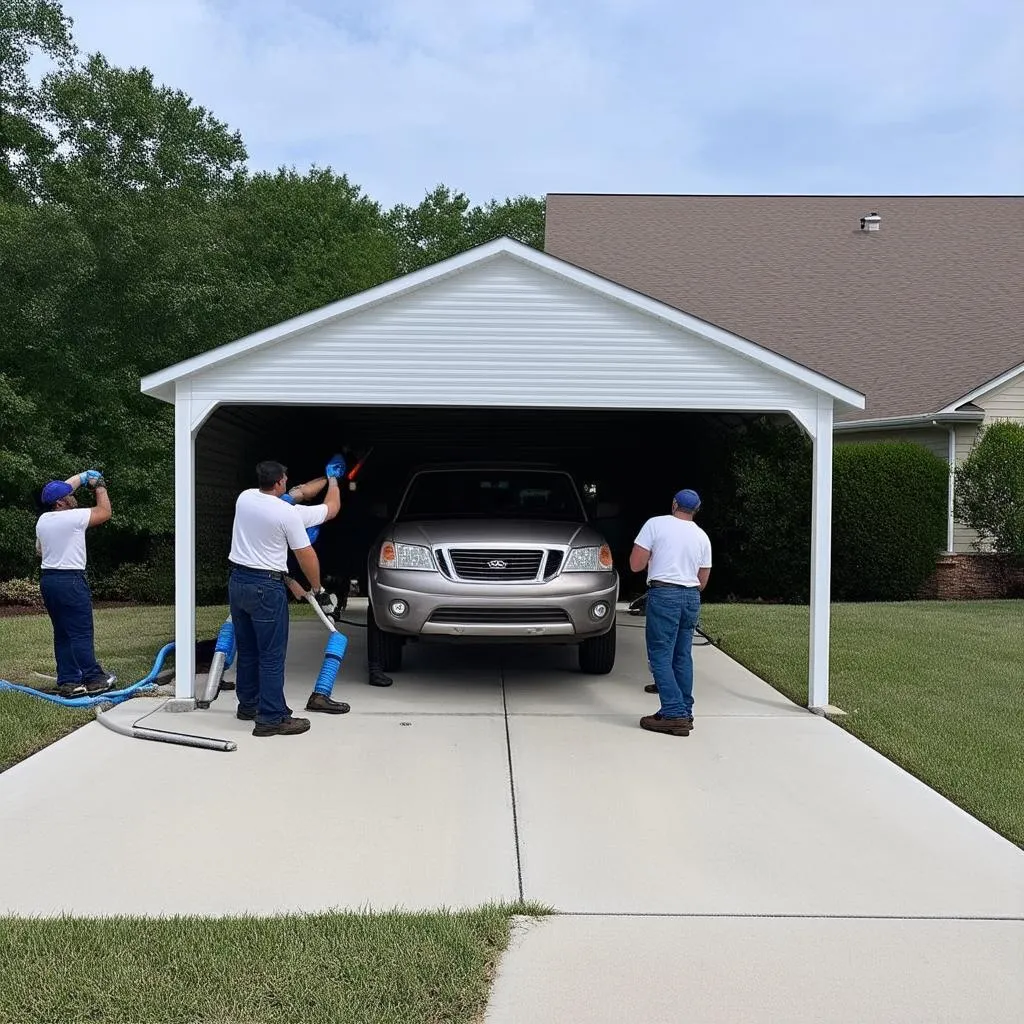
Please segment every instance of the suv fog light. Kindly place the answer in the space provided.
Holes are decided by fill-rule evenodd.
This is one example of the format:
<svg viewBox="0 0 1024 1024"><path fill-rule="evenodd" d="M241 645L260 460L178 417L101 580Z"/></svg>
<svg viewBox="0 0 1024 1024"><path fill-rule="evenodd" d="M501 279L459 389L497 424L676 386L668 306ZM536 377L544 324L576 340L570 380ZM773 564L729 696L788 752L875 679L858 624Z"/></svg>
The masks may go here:
<svg viewBox="0 0 1024 1024"><path fill-rule="evenodd" d="M389 603L389 609L392 614L397 617L403 617L408 611L408 606L406 602L402 600L395 600Z"/></svg>
<svg viewBox="0 0 1024 1024"><path fill-rule="evenodd" d="M604 602L598 602L591 607L590 612L591 616L596 620L600 620L606 617L609 610L608 604Z"/></svg>

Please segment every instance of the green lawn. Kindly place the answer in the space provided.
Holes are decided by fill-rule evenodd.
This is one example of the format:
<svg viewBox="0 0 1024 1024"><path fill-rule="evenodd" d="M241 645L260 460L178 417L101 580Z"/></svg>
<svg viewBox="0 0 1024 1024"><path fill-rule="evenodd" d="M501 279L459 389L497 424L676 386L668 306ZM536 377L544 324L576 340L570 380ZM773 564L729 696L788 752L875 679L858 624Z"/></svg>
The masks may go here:
<svg viewBox="0 0 1024 1024"><path fill-rule="evenodd" d="M117 673L120 682L126 685L145 677L151 669L157 652L174 637L173 608L161 606L138 608L106 608L95 611L96 649L98 658L105 667ZM94 713L88 709L71 709L25 695L0 691L0 772L93 719ZM55 675L56 670L52 648L52 630L48 615L0 616L0 678L42 690L52 689L54 684L33 674ZM228 613L225 606L197 609L197 636L213 637ZM173 666L173 659L167 659L164 667Z"/></svg>
<svg viewBox="0 0 1024 1024"><path fill-rule="evenodd" d="M0 918L0 957L5 982L0 988L0 1019L7 1024L68 1024L85 1020L131 1024L432 1024L480 1021L496 962L508 943L513 913L542 914L545 909L532 906L492 906L464 913L398 914L339 914L227 919L30 919Z"/></svg>
<svg viewBox="0 0 1024 1024"><path fill-rule="evenodd" d="M833 720L1020 846L1024 842L1024 601L928 602L833 605L830 702L848 713ZM710 603L702 609L702 626L721 648L799 704L807 703L808 615L807 607Z"/></svg>

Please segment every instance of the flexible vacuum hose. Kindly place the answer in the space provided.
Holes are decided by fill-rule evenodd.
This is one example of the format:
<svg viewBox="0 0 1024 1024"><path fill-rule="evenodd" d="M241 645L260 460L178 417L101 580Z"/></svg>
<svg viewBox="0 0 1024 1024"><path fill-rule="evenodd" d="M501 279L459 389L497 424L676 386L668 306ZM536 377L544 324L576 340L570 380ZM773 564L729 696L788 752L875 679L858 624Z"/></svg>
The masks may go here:
<svg viewBox="0 0 1024 1024"><path fill-rule="evenodd" d="M175 649L173 642L166 645L159 651L152 669L148 675L141 680L121 690L111 691L102 694L68 698L12 683L6 680L0 680L0 690L16 691L67 707L93 707L99 704L109 703L117 704L132 697L141 692L149 691L156 688L155 679L161 670L166 656Z"/></svg>
<svg viewBox="0 0 1024 1024"><path fill-rule="evenodd" d="M67 707L91 707L101 704L118 704L142 692L150 691L156 688L155 679L161 670L166 656L175 649L173 642L166 645L159 651L150 673L140 681L124 689L98 695L73 698L64 698L15 684L5 680L0 680L0 689L20 692ZM96 720L105 727L119 734L130 737L228 752L236 750L238 746L232 741L140 726L139 723L158 711L165 705L165 701L129 726L108 717L109 711L97 711Z"/></svg>
<svg viewBox="0 0 1024 1024"><path fill-rule="evenodd" d="M340 633L334 632L330 636L325 647L324 660L314 686L314 692L330 697L348 645L347 637Z"/></svg>
<svg viewBox="0 0 1024 1024"><path fill-rule="evenodd" d="M108 717L109 711L97 712L96 718L98 722L114 732L128 737L228 752L236 750L238 745L233 741L140 726L139 722L162 709L166 701L130 725L116 721Z"/></svg>
<svg viewBox="0 0 1024 1024"><path fill-rule="evenodd" d="M196 707L207 709L218 694L224 670L232 664L235 654L235 632L230 616L220 627L206 680L196 692Z"/></svg>

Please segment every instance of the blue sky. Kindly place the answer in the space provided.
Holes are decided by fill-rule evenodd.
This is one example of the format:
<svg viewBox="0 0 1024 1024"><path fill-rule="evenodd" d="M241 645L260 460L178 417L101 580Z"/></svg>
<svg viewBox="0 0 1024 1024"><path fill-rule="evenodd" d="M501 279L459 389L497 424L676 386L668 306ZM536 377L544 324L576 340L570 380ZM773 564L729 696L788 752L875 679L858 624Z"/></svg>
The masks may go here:
<svg viewBox="0 0 1024 1024"><path fill-rule="evenodd" d="M416 202L438 182L463 190L474 200L558 191L723 193L983 194L1024 192L1024 2L1018 0L742 0L699 4L684 0L107 0L64 0L80 46L124 65L144 65L243 134L253 168L332 166L383 203Z"/></svg>

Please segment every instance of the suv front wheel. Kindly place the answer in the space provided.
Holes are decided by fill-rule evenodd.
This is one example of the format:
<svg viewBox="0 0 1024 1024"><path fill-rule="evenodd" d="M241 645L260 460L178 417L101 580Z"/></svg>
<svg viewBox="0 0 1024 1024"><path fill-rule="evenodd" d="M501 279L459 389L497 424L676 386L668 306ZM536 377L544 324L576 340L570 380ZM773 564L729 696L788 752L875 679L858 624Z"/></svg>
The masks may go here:
<svg viewBox="0 0 1024 1024"><path fill-rule="evenodd" d="M582 672L588 674L601 675L608 674L612 671L616 656L616 644L617 630L614 626L607 633L584 640L579 646L579 667Z"/></svg>

